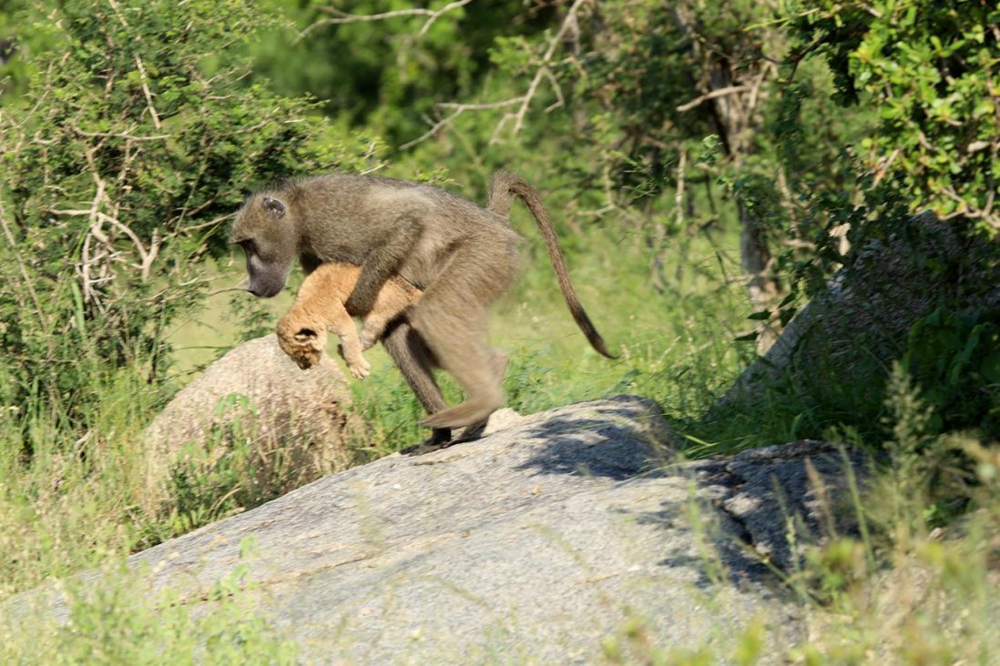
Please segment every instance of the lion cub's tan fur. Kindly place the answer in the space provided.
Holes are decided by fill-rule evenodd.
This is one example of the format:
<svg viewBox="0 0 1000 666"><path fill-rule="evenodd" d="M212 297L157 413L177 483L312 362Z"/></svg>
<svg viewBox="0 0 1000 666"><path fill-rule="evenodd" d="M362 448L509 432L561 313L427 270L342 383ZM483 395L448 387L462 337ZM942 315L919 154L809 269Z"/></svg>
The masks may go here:
<svg viewBox="0 0 1000 666"><path fill-rule="evenodd" d="M337 335L341 342L339 350L353 376L360 380L369 374L370 366L361 353L382 338L388 325L420 298L422 292L404 279L394 275L387 281L378 294L372 310L362 318L363 327L360 338L351 315L357 314L347 310L345 304L355 287L361 272L360 266L338 263L325 263L316 268L303 282L293 306L279 322L277 329L279 345L303 370L318 364L326 347L327 330Z"/></svg>

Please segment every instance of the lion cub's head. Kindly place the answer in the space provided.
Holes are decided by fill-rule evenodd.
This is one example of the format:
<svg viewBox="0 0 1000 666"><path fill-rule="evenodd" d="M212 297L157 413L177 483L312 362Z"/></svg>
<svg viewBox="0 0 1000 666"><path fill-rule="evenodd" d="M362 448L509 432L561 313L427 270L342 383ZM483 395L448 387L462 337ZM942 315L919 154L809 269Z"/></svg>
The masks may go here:
<svg viewBox="0 0 1000 666"><path fill-rule="evenodd" d="M279 345L284 352L302 369L307 369L319 364L325 349L327 335L325 323L319 319L314 319L298 316L290 312L280 320L277 329L277 334Z"/></svg>

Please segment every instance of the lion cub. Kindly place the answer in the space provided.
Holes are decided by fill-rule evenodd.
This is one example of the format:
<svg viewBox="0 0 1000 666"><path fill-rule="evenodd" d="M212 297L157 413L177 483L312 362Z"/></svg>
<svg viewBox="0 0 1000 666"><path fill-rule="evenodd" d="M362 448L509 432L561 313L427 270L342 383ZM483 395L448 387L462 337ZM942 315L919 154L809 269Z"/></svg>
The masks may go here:
<svg viewBox="0 0 1000 666"><path fill-rule="evenodd" d="M360 380L368 376L370 368L362 353L382 338L388 325L421 297L422 291L398 276L391 277L382 288L371 311L362 319L363 329L359 337L351 312L346 311L345 303L355 287L361 271L360 266L338 263L327 263L319 266L304 280L292 308L278 323L277 334L280 347L304 370L318 364L325 349L327 330L341 339L339 350L353 376Z"/></svg>

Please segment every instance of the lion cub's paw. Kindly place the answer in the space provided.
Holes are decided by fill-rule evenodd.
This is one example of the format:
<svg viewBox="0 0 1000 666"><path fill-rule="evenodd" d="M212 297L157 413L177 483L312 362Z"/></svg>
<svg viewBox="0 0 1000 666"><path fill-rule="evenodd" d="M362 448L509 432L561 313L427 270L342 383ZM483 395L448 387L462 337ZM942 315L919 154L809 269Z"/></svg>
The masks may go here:
<svg viewBox="0 0 1000 666"><path fill-rule="evenodd" d="M371 366L363 356L361 356L353 362L348 362L348 367L352 375L359 380L365 379L370 373Z"/></svg>
<svg viewBox="0 0 1000 666"><path fill-rule="evenodd" d="M361 353L359 353L349 358L345 352L343 344L338 344L337 350L339 355L343 358L347 366L353 377L359 380L365 379L370 373L371 366Z"/></svg>

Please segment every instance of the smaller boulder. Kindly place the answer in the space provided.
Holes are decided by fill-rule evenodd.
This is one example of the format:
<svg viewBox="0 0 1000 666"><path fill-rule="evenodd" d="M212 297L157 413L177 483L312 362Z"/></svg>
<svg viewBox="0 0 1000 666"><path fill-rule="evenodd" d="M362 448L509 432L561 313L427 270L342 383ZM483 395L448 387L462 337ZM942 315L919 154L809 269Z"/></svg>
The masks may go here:
<svg viewBox="0 0 1000 666"><path fill-rule="evenodd" d="M707 415L706 421L722 420L734 414L753 414L778 401L793 397L809 407L838 408L850 412L859 404L882 404L887 369L905 353L908 333L916 322L944 304L955 311L994 311L1000 307L1000 266L995 247L976 237L958 233L955 222L942 223L930 212L910 218L909 225L883 240L872 239L858 250L833 280L828 291L812 300L792 321L774 345L747 368ZM850 382L852 402L844 402L842 381L830 381L835 376Z"/></svg>
<svg viewBox="0 0 1000 666"><path fill-rule="evenodd" d="M351 432L360 426L345 412L351 400L345 377L335 362L326 356L312 369L302 370L280 349L275 335L269 335L241 344L206 368L203 374L180 391L147 428L143 437L147 463L146 480L154 498L162 498L164 484L179 461L190 455L217 460L241 446L242 452L253 456L256 473L278 492L285 492L333 471L345 468L348 462L346 442Z"/></svg>
<svg viewBox="0 0 1000 666"><path fill-rule="evenodd" d="M861 451L822 441L802 440L797 442L748 450L731 457L721 456L693 463L699 483L713 494L715 505L734 522L733 526L738 537L765 561L789 574L801 569L807 550L813 546L822 546L841 536L857 537L860 533L859 524L860 507L856 505L852 490L866 487L871 475L871 462Z"/></svg>

